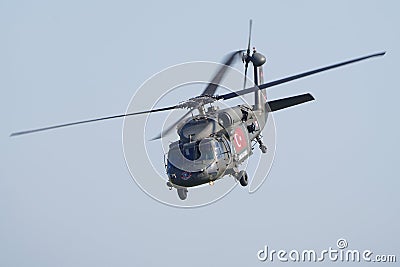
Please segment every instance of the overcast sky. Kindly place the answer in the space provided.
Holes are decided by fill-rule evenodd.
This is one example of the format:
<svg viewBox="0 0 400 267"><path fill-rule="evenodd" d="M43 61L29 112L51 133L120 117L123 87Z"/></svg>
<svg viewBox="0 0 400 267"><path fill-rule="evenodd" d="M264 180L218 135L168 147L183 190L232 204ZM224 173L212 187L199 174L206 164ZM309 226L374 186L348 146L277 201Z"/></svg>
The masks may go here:
<svg viewBox="0 0 400 267"><path fill-rule="evenodd" d="M0 68L1 72L0 183L0 266L215 266L255 266L269 264L257 261L257 251L267 245L272 249L311 249L320 250L335 247L337 238L346 238L350 249L369 249L378 254L399 254L399 172L400 130L398 120L400 41L398 12L400 7L397 1L246 1L234 3L230 1L167 1L160 3L153 1L38 1L0 1ZM249 18L253 18L253 44L267 57L266 80L271 80L325 65L379 51L388 51L384 57L367 61L273 88L268 91L268 97L275 98L310 92L317 98L314 102L279 112L275 115L277 146L275 160L267 180L255 195L238 186L226 197L212 205L195 209L178 209L161 204L142 192L132 179L125 163L122 145L122 119L68 128L13 138L8 138L11 132L78 120L124 113L132 96L146 79L167 67L189 61L220 61L227 52L246 47ZM241 72L243 65L235 64Z"/></svg>

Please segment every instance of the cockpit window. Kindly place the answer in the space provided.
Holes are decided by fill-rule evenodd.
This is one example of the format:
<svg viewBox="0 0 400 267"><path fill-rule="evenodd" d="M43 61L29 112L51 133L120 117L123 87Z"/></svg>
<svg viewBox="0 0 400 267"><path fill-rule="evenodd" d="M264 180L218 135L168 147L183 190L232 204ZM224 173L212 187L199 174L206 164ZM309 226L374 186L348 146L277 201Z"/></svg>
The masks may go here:
<svg viewBox="0 0 400 267"><path fill-rule="evenodd" d="M198 145L194 143L190 143L192 144L187 144L183 145L182 149L181 149L183 154L185 157L186 158L193 161L194 160L198 159L200 157L200 153Z"/></svg>
<svg viewBox="0 0 400 267"><path fill-rule="evenodd" d="M216 150L218 159L219 158L223 158L224 154L224 153L223 149L222 144L221 142L217 142L216 145Z"/></svg>
<svg viewBox="0 0 400 267"><path fill-rule="evenodd" d="M223 138L222 138L217 141L219 142L216 142L216 147L217 157L220 158L229 158L229 147L225 139Z"/></svg>
<svg viewBox="0 0 400 267"><path fill-rule="evenodd" d="M185 158L192 161L197 160L211 160L215 158L215 155L213 147L211 141L207 140L203 140L202 142L194 142L186 144L181 145L181 151Z"/></svg>
<svg viewBox="0 0 400 267"><path fill-rule="evenodd" d="M190 172L202 171L210 164L216 160L216 155L215 146L216 140L211 138L206 138L199 142L183 143L179 142L171 143L167 158L168 160L168 165L172 165L177 168L183 170L190 170Z"/></svg>
<svg viewBox="0 0 400 267"><path fill-rule="evenodd" d="M205 144L200 144L200 148L201 154L200 159L203 160L212 160L216 157L215 156L214 150L210 142Z"/></svg>

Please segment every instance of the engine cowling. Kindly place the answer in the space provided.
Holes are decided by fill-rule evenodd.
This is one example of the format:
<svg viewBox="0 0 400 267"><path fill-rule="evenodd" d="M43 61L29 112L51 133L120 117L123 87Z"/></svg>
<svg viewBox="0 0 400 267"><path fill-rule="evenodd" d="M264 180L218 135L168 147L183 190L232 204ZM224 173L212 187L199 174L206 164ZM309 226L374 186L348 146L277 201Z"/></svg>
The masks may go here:
<svg viewBox="0 0 400 267"><path fill-rule="evenodd" d="M221 110L218 114L218 122L225 128L231 127L232 126L242 121L243 117L243 113L242 109L238 106L237 107L229 108L230 109Z"/></svg>

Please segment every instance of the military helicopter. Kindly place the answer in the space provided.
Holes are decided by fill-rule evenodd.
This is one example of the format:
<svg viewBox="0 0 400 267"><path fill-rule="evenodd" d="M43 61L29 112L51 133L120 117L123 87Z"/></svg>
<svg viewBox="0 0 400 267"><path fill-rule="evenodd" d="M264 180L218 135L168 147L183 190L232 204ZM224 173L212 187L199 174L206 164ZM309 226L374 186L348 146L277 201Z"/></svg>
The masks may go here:
<svg viewBox="0 0 400 267"><path fill-rule="evenodd" d="M188 112L177 121L151 140L159 139L176 129L180 139L170 144L165 163L165 167L168 178L167 185L170 189L176 188L179 198L184 201L187 197L188 188L202 185L207 183L211 184L227 175L233 176L242 186L247 186L249 178L245 170L239 170L240 165L248 159L253 153L252 143L258 144L262 153L267 153L267 148L263 143L261 134L268 118L268 114L314 100L313 96L308 93L272 100L267 100L265 89L278 85L336 68L378 56L383 56L385 52L376 53L320 68L312 70L266 83L263 80L263 66L266 62L266 57L255 49L251 50L251 41L252 21L250 20L247 50L239 50L228 54L211 81L200 95L173 106L87 120L57 125L31 130L12 133L11 136L15 136L80 124L144 114L180 109L188 109ZM244 65L244 82L243 89L238 91L219 95L214 94L225 75L228 68L232 65L236 58L241 58ZM244 104L223 109L211 104L217 101L233 99L250 93L254 93L254 105ZM245 89L248 69L250 62L253 66L253 79L255 86ZM193 115L193 111L197 111L197 115Z"/></svg>

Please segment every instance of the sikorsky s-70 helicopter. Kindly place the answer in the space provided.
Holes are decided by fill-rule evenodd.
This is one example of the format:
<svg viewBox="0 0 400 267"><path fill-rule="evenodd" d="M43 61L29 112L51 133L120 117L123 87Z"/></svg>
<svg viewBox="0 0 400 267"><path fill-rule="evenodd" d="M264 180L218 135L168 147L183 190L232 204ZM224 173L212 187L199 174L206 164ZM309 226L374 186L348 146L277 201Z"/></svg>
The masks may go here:
<svg viewBox="0 0 400 267"><path fill-rule="evenodd" d="M227 175L232 175L243 187L248 185L248 175L245 170L239 170L241 164L252 155L253 143L258 143L261 153L267 153L267 148L263 143L261 135L263 129L266 124L269 113L287 108L314 100L313 96L309 93L268 101L266 95L266 89L278 85L325 71L374 57L383 56L385 52L376 53L309 71L270 82L264 83L263 78L263 66L266 62L266 57L254 49L250 50L251 40L252 21L250 20L249 34L247 50L236 51L229 54L201 95L192 98L177 105L161 108L69 123L31 130L12 133L11 136L15 136L74 125L130 116L185 108L189 111L175 123L171 125L152 140L158 139L176 129L180 140L170 143L165 164L167 177L167 186L171 189L176 187L179 198L184 201L187 197L188 188L208 183L212 184L217 180ZM236 59L241 57L245 67L243 89L238 91L220 95L215 95L216 91L226 72ZM217 106L209 105L216 101L231 99L251 93L254 94L254 105L244 104L219 110ZM249 62L253 65L253 79L255 86L245 89ZM197 114L193 115L196 110Z"/></svg>

